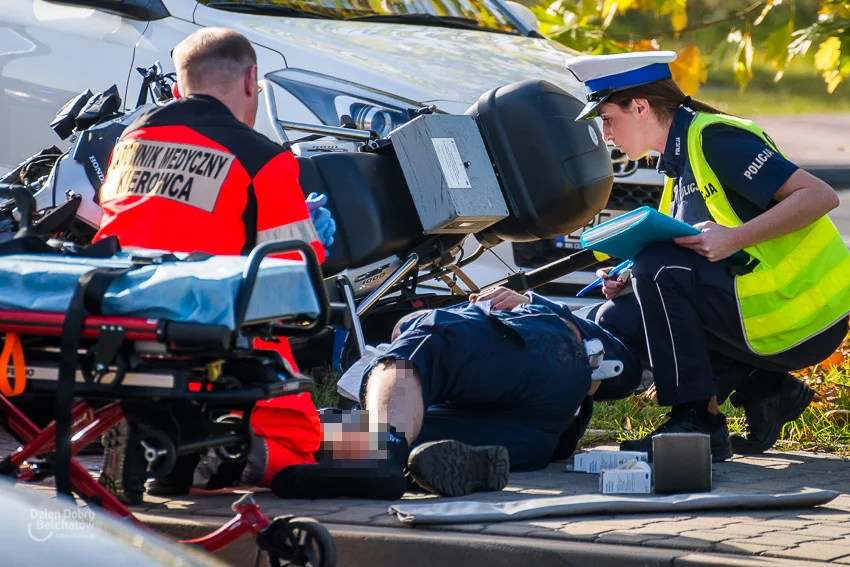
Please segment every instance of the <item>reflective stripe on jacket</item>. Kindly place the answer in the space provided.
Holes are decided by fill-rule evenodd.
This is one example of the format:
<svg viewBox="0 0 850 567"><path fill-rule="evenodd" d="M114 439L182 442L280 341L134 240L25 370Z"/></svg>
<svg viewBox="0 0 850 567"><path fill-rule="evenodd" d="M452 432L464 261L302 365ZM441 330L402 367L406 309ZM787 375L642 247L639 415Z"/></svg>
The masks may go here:
<svg viewBox="0 0 850 567"><path fill-rule="evenodd" d="M772 355L789 349L826 329L850 313L850 251L835 226L826 215L811 224L786 235L745 248L746 252L758 263L751 272L736 277L736 294L744 332L750 349L759 355ZM718 224L731 228L743 224L731 206L722 186L708 163L702 150L702 131L709 125L722 124L743 129L758 136L773 150L780 151L760 128L750 121L725 115L697 113L688 131L688 157L700 192L714 221ZM669 215L674 179L668 178L663 192L659 211Z"/></svg>

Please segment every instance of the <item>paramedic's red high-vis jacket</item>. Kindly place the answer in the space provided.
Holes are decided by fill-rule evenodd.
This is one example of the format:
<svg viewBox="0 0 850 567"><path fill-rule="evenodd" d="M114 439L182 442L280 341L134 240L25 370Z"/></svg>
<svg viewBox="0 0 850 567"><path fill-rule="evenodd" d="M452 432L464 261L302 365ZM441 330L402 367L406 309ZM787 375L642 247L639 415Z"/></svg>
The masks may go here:
<svg viewBox="0 0 850 567"><path fill-rule="evenodd" d="M320 262L324 261L325 254L310 217L298 180L298 164L294 157L264 136L237 120L227 107L213 97L201 95L182 98L141 116L124 131L112 154L108 171L98 196L104 215L94 241L114 235L123 247L140 247L178 252L203 252L220 255L246 255L257 244L270 240L302 240L311 244ZM268 479L283 466L314 461L312 456L320 440L318 418L308 393L296 397L288 396L260 402L252 415L252 428L267 441ZM282 419L286 412L303 413L312 434L291 435L293 419ZM258 348L276 350L296 368L287 340L281 338L281 342L256 344ZM288 446L274 440L289 439ZM286 256L300 260L299 255Z"/></svg>
<svg viewBox="0 0 850 567"><path fill-rule="evenodd" d="M237 120L227 107L212 97L201 95L180 99L143 115L127 128L113 151L108 172L98 196L104 213L96 240L112 235L117 236L122 246L141 247L181 252L202 252L233 255L246 254L256 245L265 241L297 239L311 243L320 261L324 260L325 254L311 221L298 180L298 165L294 157L264 136Z"/></svg>

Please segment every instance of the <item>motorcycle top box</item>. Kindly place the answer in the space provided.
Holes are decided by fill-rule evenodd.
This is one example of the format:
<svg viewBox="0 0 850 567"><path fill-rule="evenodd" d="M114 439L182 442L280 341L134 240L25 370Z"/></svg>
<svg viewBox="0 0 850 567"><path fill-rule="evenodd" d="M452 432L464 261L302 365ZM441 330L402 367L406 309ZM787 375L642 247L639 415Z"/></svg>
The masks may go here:
<svg viewBox="0 0 850 567"><path fill-rule="evenodd" d="M502 184L510 215L485 231L503 240L517 242L554 238L571 232L583 226L607 204L613 184L613 167L603 138L594 121L574 122L585 103L547 81L523 81L488 91L466 112L475 117Z"/></svg>

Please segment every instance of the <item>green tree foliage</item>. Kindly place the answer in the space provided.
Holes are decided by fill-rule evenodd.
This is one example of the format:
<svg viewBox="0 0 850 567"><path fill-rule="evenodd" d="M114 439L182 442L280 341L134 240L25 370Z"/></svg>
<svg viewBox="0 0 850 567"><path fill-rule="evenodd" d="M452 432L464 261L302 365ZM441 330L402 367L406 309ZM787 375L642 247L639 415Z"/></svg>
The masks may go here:
<svg viewBox="0 0 850 567"><path fill-rule="evenodd" d="M793 58L807 58L822 75L829 94L850 76L850 0L762 0L739 9L729 8L735 3L718 0L579 0L546 0L544 4L531 7L541 22L541 32L582 53L599 54L662 49L671 44L680 54L672 66L674 77L687 94L696 94L701 84L706 82L709 69L732 62L735 82L743 91L753 78L753 58L756 53L775 69L774 81L780 81Z"/></svg>

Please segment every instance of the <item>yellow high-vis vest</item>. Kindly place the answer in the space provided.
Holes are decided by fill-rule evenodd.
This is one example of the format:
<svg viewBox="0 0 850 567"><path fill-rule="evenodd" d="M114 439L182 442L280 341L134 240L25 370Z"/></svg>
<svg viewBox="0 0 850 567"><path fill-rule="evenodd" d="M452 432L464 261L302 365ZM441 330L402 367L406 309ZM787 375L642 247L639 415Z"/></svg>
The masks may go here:
<svg viewBox="0 0 850 567"><path fill-rule="evenodd" d="M752 272L737 276L735 281L736 297L746 339L751 350L759 355L771 355L790 349L831 326L850 312L850 251L830 219L826 215L813 223L792 233L745 248L746 253L759 262ZM741 225L742 221L733 210L717 177L707 162L702 147L702 132L709 125L722 124L743 129L760 137L772 151L782 153L759 127L750 121L725 115L697 113L688 131L688 158L698 187L714 223L731 228ZM674 180L668 177L662 195L659 211L670 216Z"/></svg>

